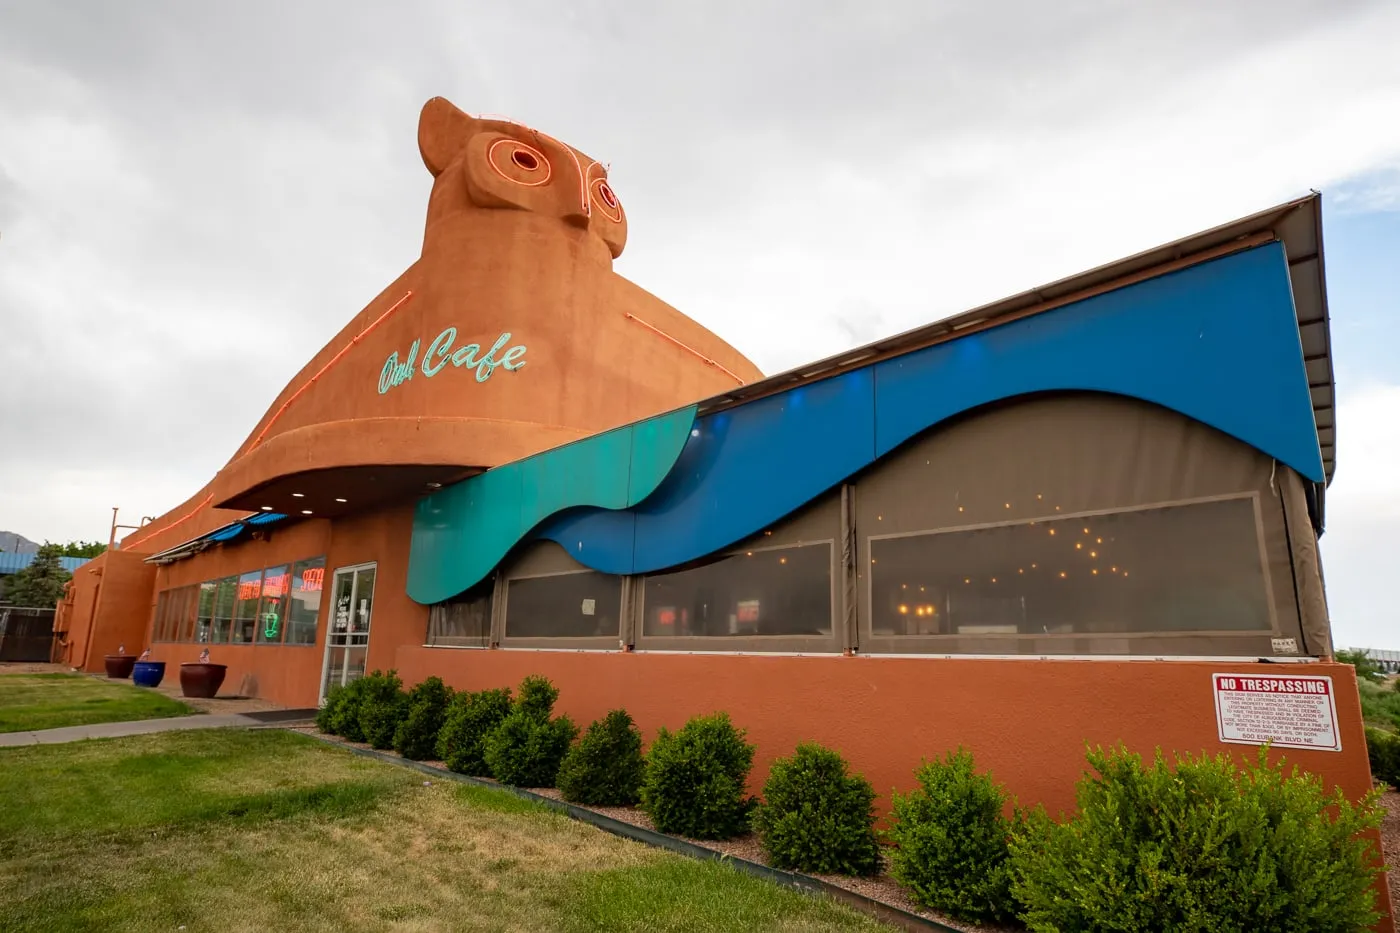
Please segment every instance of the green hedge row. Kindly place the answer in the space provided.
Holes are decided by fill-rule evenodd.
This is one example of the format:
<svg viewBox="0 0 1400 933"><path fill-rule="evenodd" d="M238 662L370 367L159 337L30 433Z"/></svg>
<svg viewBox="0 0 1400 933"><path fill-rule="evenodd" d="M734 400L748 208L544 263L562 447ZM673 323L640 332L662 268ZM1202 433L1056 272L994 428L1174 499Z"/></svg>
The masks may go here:
<svg viewBox="0 0 1400 933"><path fill-rule="evenodd" d="M1120 748L1088 752L1089 770L1077 785L1077 811L1057 823L1039 809L1024 812L963 748L920 766L912 792L895 794L887 832L889 871L918 904L967 921L1022 922L1034 931L1348 931L1364 929L1376 919L1373 883L1380 863L1366 832L1382 820L1374 795L1354 805L1338 790L1326 795L1318 778L1268 763L1265 750L1242 768L1228 755L1149 762ZM592 806L640 805L659 831L697 839L728 839L753 829L774 867L819 874L875 874L886 861L875 825L875 789L836 752L810 742L772 764L760 801L745 794L755 748L724 712L694 718L674 733L662 728L644 756L640 731L625 710L613 710L581 735L569 717L553 715L559 691L544 677L527 677L518 688L455 693L433 677L406 693L394 672L376 672L330 694L316 721L322 730L422 759L433 753L451 769L520 786L559 787L565 799ZM1381 732L1368 737L1376 778L1400 784L1400 737Z"/></svg>

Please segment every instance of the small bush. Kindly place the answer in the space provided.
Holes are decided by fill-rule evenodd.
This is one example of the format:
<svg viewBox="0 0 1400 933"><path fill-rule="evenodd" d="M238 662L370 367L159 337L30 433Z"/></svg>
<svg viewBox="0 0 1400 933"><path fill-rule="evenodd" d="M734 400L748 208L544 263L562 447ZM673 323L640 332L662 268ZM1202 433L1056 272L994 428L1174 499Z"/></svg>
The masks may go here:
<svg viewBox="0 0 1400 933"><path fill-rule="evenodd" d="M549 719L558 691L546 678L528 676L522 683L511 711L484 740L483 757L492 774L503 783L526 787L554 787L559 767L577 733L576 727L567 716Z"/></svg>
<svg viewBox="0 0 1400 933"><path fill-rule="evenodd" d="M392 748L395 734L406 713L407 696L402 689L402 682L394 670L384 673L376 671L360 680L363 697L359 712L359 724L365 740L373 748L382 750Z"/></svg>
<svg viewBox="0 0 1400 933"><path fill-rule="evenodd" d="M328 716L330 732L353 742L364 742L365 738L360 722L360 714L366 693L364 678L359 678L344 686L331 689L337 703ZM330 697L328 696L326 705L330 707Z"/></svg>
<svg viewBox="0 0 1400 933"><path fill-rule="evenodd" d="M434 676L426 679L409 691L406 702L406 714L395 732L393 747L405 757L414 760L425 760L434 756L440 731L444 721L448 704L453 692L438 677Z"/></svg>
<svg viewBox="0 0 1400 933"><path fill-rule="evenodd" d="M880 869L881 859L873 822L875 793L870 783L860 776L848 774L848 765L840 754L814 743L799 744L794 755L774 762L763 792L764 800L753 816L754 827L773 867L823 874L871 875Z"/></svg>
<svg viewBox="0 0 1400 933"><path fill-rule="evenodd" d="M961 748L947 754L942 761L926 761L915 774L919 787L908 795L893 794L891 838L897 847L891 856L891 873L910 893L915 902L967 921L1004 921L1016 913L1016 904L1012 896L1008 841L1016 822L1006 817L1007 794L988 774L977 774L972 754Z"/></svg>
<svg viewBox="0 0 1400 933"><path fill-rule="evenodd" d="M559 691L547 678L540 676L526 676L520 685L514 708L540 719L548 719L558 698Z"/></svg>
<svg viewBox="0 0 1400 933"><path fill-rule="evenodd" d="M484 758L484 745L486 737L500 725L511 710L511 692L509 687L455 695L449 705L444 723L439 735L437 750L438 757L450 770L474 776L492 776Z"/></svg>
<svg viewBox="0 0 1400 933"><path fill-rule="evenodd" d="M562 761L558 775L558 786L566 800L593 806L629 806L637 803L644 770L641 733L624 709L610 711L606 717L591 724L576 746L570 749Z"/></svg>
<svg viewBox="0 0 1400 933"><path fill-rule="evenodd" d="M745 733L733 726L727 713L721 712L710 716L693 718L674 735L663 728L650 748L641 795L642 805L659 831L699 839L727 839L745 832L754 802L743 796L755 748L744 740Z"/></svg>
<svg viewBox="0 0 1400 933"><path fill-rule="evenodd" d="M1026 907L1022 917L1032 930L1135 931L1185 930L1337 933L1367 929L1377 918L1373 882L1379 869L1372 841L1358 834L1378 828L1381 818L1374 793L1355 806L1338 789L1329 796L1316 776L1268 765L1266 749L1260 749L1256 764L1240 769L1228 755L1179 758L1172 769L1158 752L1151 768L1125 750L1089 752L1090 772L1077 784L1078 814L1058 826L1037 811L1013 842L1014 890Z"/></svg>
<svg viewBox="0 0 1400 933"><path fill-rule="evenodd" d="M339 685L331 687L315 716L315 724L318 730L325 734L335 734L335 724L342 702L342 698L345 688Z"/></svg>
<svg viewBox="0 0 1400 933"><path fill-rule="evenodd" d="M1365 732L1366 741L1372 776L1374 780L1387 784L1394 788L1400 788L1400 735L1379 729L1367 728Z"/></svg>

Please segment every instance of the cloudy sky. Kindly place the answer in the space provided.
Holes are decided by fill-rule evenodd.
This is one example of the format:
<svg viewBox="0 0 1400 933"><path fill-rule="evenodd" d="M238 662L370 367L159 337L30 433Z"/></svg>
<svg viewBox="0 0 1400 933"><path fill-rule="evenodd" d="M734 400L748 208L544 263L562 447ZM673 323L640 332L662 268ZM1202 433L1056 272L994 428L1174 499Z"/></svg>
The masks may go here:
<svg viewBox="0 0 1400 933"><path fill-rule="evenodd" d="M431 95L537 126L606 162L629 214L630 242L616 268L727 338L770 373L1212 226L1316 188L1322 190L1339 402L1339 457L1323 548L1339 642L1400 648L1400 620L1390 590L1400 496L1400 106L1400 3L1321 0L1202 2L728 2L655 4L584 0L556 3L141 2L0 1L0 526L36 539L105 538L113 504L129 519L162 513L203 484L227 459L293 372L418 254L430 179L415 148L417 110Z"/></svg>

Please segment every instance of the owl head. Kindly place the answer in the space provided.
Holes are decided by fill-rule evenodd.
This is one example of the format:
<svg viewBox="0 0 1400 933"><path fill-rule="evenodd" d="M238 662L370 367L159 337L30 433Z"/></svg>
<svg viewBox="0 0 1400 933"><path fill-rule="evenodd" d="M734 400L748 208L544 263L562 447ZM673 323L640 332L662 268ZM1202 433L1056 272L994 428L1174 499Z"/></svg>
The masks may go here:
<svg viewBox="0 0 1400 933"><path fill-rule="evenodd" d="M549 136L508 121L472 117L441 97L429 100L422 109L418 132L420 154L435 180L426 223L430 231L436 222L453 214L474 209L525 211L553 219L601 239L614 259L621 254L626 241L627 225L624 210L608 182L606 167L581 152Z"/></svg>

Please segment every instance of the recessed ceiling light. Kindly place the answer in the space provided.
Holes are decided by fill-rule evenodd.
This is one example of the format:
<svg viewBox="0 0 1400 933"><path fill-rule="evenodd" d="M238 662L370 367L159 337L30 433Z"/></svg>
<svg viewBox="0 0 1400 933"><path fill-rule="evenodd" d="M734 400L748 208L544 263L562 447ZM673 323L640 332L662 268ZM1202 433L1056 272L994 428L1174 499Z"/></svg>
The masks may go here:
<svg viewBox="0 0 1400 933"><path fill-rule="evenodd" d="M428 488L436 489L441 487L441 484L436 482L429 482L426 484Z"/></svg>
<svg viewBox="0 0 1400 933"><path fill-rule="evenodd" d="M272 506L265 505L261 507L261 511L270 511L274 510Z"/></svg>
<svg viewBox="0 0 1400 933"><path fill-rule="evenodd" d="M335 501L339 503L346 503L348 499L336 497Z"/></svg>
<svg viewBox="0 0 1400 933"><path fill-rule="evenodd" d="M299 492L295 492L291 494L294 497L299 498L303 498L304 494Z"/></svg>
<svg viewBox="0 0 1400 933"><path fill-rule="evenodd" d="M309 515L313 514L313 511L308 509L309 510L302 510L301 514L305 515Z"/></svg>

